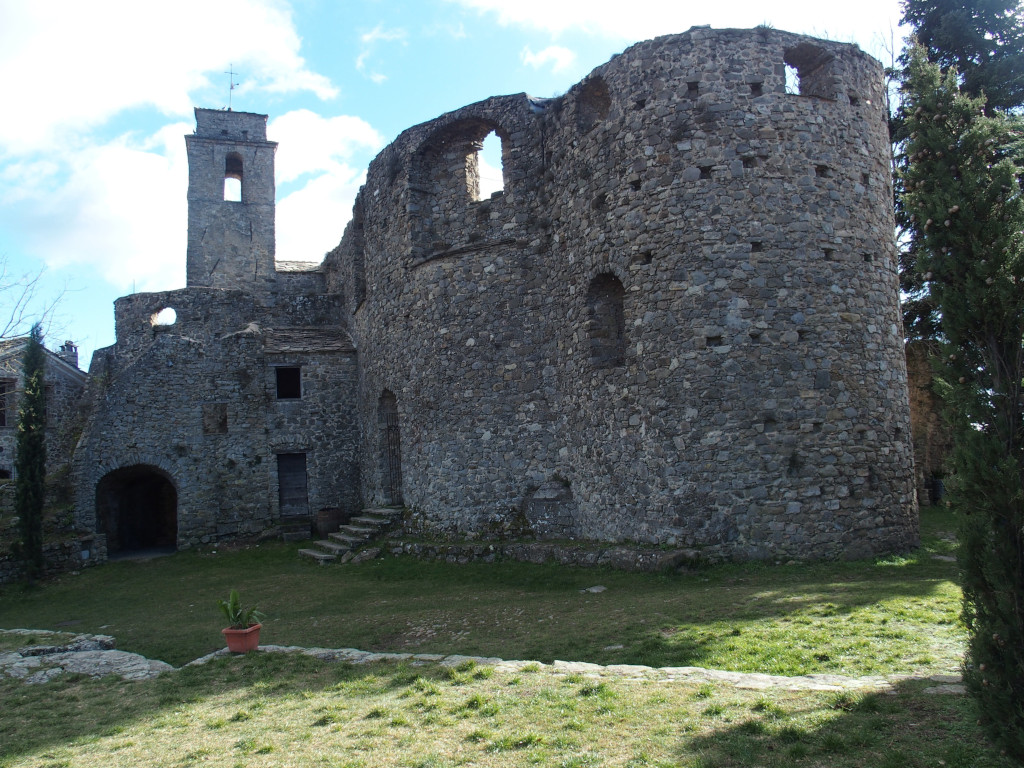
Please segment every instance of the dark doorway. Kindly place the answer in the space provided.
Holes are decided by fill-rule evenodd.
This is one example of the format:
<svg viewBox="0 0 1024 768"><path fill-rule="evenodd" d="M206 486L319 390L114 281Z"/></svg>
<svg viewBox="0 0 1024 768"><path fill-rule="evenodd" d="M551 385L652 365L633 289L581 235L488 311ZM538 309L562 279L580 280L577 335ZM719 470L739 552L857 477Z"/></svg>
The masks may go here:
<svg viewBox="0 0 1024 768"><path fill-rule="evenodd" d="M386 389L379 400L378 417L381 446L381 467L384 503L391 506L401 505L403 501L402 491L401 450L399 419L396 396Z"/></svg>
<svg viewBox="0 0 1024 768"><path fill-rule="evenodd" d="M290 454L278 454L278 472L280 515L282 519L291 518L309 518L309 512L307 482L306 453L292 453Z"/></svg>
<svg viewBox="0 0 1024 768"><path fill-rule="evenodd" d="M155 550L175 551L177 541L177 492L171 480L160 470L152 466L137 465L112 471L103 477L97 485L96 506L100 532L106 534L108 555L113 555Z"/></svg>

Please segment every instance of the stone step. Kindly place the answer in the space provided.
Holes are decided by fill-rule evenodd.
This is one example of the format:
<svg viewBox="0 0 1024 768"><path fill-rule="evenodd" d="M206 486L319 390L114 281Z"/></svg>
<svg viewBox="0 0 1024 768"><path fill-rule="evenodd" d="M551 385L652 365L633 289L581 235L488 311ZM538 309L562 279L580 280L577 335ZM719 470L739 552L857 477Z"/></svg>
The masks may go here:
<svg viewBox="0 0 1024 768"><path fill-rule="evenodd" d="M342 554L350 549L349 546L340 542L327 539L329 540L317 540L313 545L333 554Z"/></svg>
<svg viewBox="0 0 1024 768"><path fill-rule="evenodd" d="M339 531L355 536L369 536L378 533L378 528L348 524L340 526Z"/></svg>
<svg viewBox="0 0 1024 768"><path fill-rule="evenodd" d="M400 507L378 507L376 508L365 508L358 514L365 516L371 516L385 518L391 521L395 521L401 517L404 509Z"/></svg>
<svg viewBox="0 0 1024 768"><path fill-rule="evenodd" d="M392 524L392 519L365 515L350 518L349 524L365 527L372 527L376 529Z"/></svg>
<svg viewBox="0 0 1024 768"><path fill-rule="evenodd" d="M331 562L337 559L337 555L319 550L305 548L298 551L299 555L313 559L321 563Z"/></svg>
<svg viewBox="0 0 1024 768"><path fill-rule="evenodd" d="M353 536L346 533L339 532L329 533L329 539L333 540L349 547L357 546L365 542L366 538L362 537Z"/></svg>
<svg viewBox="0 0 1024 768"><path fill-rule="evenodd" d="M327 539L314 542L315 549L300 550L300 554L317 560L322 563L329 562L340 557L342 563L349 562L359 562L379 554L379 547L356 552L360 548L382 535L389 528L401 519L403 507L376 507L363 509L345 525L340 526L338 531L327 534ZM309 538L308 531L301 538Z"/></svg>

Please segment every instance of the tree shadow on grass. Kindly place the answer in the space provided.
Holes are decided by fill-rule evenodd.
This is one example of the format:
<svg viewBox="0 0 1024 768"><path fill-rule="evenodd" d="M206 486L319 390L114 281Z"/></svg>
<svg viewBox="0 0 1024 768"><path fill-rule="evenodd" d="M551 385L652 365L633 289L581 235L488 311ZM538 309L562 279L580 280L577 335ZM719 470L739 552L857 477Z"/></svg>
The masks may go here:
<svg viewBox="0 0 1024 768"><path fill-rule="evenodd" d="M427 686L449 681L461 673L435 665L414 669L402 664L355 665L343 662L328 662L295 654L256 653L243 657L227 657L204 664L177 670L147 681L128 681L112 676L99 680L82 675L61 674L47 683L33 685L12 678L0 678L0 734L0 767L36 753L55 761L46 765L71 765L57 754L62 750L124 735L133 727L146 722L157 728L184 728L196 717L208 719L199 728L216 731L251 719L270 700L285 697L307 697L319 692L337 690L339 698L348 703L373 698L423 680ZM333 717L311 712L303 727L327 726Z"/></svg>
<svg viewBox="0 0 1024 768"><path fill-rule="evenodd" d="M806 695L817 699L801 698L806 707L801 713L775 704L769 692L731 718L733 723L713 729L680 744L678 753L690 759L693 768L739 768L747 766L789 768L826 765L836 768L918 768L940 765L950 768L1012 768L1013 762L1002 756L978 726L972 702L964 694L940 695L923 692L930 684L923 681L907 681L897 685L892 693L866 693L840 692Z"/></svg>

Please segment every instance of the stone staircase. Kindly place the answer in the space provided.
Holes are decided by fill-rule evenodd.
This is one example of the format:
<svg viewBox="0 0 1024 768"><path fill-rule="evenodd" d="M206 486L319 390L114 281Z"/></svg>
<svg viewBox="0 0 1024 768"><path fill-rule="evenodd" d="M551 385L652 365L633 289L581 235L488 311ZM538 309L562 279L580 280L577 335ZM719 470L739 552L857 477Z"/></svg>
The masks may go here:
<svg viewBox="0 0 1024 768"><path fill-rule="evenodd" d="M302 515L298 516L282 516L278 528L278 536L282 541L291 542L302 541L310 538L310 519L308 515Z"/></svg>
<svg viewBox="0 0 1024 768"><path fill-rule="evenodd" d="M323 564L340 559L344 562L354 559L356 550L379 537L401 519L402 508L384 508L365 509L357 516L351 518L348 524L340 526L339 531L328 534L328 538L314 542L312 547L298 550L301 556L311 558Z"/></svg>

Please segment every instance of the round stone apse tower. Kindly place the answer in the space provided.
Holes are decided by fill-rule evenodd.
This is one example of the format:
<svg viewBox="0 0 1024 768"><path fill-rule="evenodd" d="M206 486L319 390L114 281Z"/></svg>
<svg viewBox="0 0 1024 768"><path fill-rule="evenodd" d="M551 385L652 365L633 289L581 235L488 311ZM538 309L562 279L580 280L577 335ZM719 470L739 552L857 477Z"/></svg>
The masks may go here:
<svg viewBox="0 0 1024 768"><path fill-rule="evenodd" d="M361 489L366 503L405 503L408 526L438 535L630 542L692 548L711 558L857 557L906 549L918 541L908 403L899 302L882 66L855 47L775 31L698 29L633 45L558 98L494 97L406 130L372 162L343 241L324 263L331 289L343 294L360 361ZM492 132L501 142L501 190L481 196L480 143Z"/></svg>

